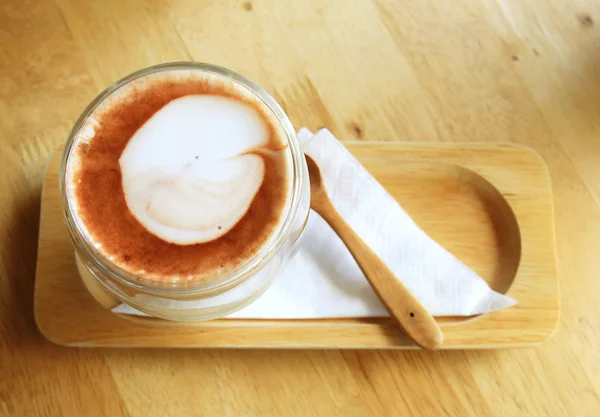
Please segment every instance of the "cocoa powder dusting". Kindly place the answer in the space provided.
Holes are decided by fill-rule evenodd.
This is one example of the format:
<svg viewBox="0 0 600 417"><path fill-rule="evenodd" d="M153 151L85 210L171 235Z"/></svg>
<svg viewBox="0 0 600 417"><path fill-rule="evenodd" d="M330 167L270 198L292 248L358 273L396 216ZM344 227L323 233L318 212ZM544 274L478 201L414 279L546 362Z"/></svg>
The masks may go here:
<svg viewBox="0 0 600 417"><path fill-rule="evenodd" d="M223 85L217 85L201 79L172 80L160 80L138 89L100 115L94 115L99 124L94 137L89 143L81 143L76 150L81 160L80 168L74 173L75 195L79 208L78 212L90 235L103 245L101 251L122 267L135 273L141 270L147 271L142 276L159 280L175 276L195 276L199 278L225 266L231 268L250 258L269 238L277 224L287 201L289 192L285 157L272 157L271 152L255 152L263 159L265 166L265 177L263 183L244 217L222 237L210 242L184 246L166 242L147 231L128 210L122 186L119 159L128 142L139 128L164 106L174 99L193 94L209 94L225 96L248 103L260 112L268 126L270 136L266 148L275 151L285 148L285 139L277 137L277 130L272 124L271 118L264 114L266 110Z"/></svg>

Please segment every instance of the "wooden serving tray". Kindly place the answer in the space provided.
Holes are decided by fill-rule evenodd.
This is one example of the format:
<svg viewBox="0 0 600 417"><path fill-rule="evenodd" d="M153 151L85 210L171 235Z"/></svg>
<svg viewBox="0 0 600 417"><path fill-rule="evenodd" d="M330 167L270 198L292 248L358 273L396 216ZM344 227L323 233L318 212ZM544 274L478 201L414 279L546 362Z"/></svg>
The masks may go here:
<svg viewBox="0 0 600 417"><path fill-rule="evenodd" d="M518 300L518 306L481 316L439 319L445 338L443 348L452 349L513 347L539 344L551 336L557 325L559 310L552 194L548 170L540 156L528 148L505 144L467 144L445 143L428 144L345 142L346 146L401 204L426 232L485 279L491 287ZM62 220L57 176L60 156L60 149L49 158L43 189L34 306L36 322L43 335L55 343L72 346L159 347L359 348L415 348L389 318L324 319L316 320L253 320L225 319L185 324L157 319L113 314L97 302L86 289L77 272L72 247Z"/></svg>

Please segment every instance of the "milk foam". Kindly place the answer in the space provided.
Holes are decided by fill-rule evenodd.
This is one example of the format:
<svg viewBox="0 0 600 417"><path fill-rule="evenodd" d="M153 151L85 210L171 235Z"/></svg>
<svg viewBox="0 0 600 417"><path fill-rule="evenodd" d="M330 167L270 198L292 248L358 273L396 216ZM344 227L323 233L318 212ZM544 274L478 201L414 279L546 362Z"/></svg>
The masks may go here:
<svg viewBox="0 0 600 417"><path fill-rule="evenodd" d="M125 198L130 211L147 230L166 241L182 245L206 242L216 239L225 234L243 217L262 183L264 174L264 163L261 157L249 152L267 144L269 134L267 125L255 109L237 100L215 95L193 95L173 100L159 111L139 129L126 146L119 161Z"/></svg>
<svg viewBox="0 0 600 417"><path fill-rule="evenodd" d="M219 75L193 70L174 70L143 76L124 85L100 102L87 118L77 133L67 161L66 174L66 192L72 214L85 238L100 252L117 265L144 278L169 282L196 280L225 273L250 259L283 225L287 208L291 205L293 163L285 132L267 105L251 91L235 81ZM144 107L163 100L163 104L147 115L131 133L123 134ZM176 98L162 98L163 92Z"/></svg>

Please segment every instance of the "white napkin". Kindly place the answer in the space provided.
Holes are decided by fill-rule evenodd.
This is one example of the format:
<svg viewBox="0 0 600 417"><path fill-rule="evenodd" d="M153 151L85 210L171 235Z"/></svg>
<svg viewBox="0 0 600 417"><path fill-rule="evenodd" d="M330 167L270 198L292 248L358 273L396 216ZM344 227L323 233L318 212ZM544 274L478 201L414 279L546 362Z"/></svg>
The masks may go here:
<svg viewBox="0 0 600 417"><path fill-rule="evenodd" d="M328 130L323 129L314 135L305 128L297 134L304 151L314 159L321 168L324 182L332 203L346 221L380 257L434 316L467 316L490 312L515 305L516 301L490 289L485 281L422 231L394 199ZM266 292L254 303L231 315L230 318L299 319L387 316L388 314L341 240L318 214L312 211L297 254L280 272ZM123 304L114 308L114 312L130 314L144 314Z"/></svg>

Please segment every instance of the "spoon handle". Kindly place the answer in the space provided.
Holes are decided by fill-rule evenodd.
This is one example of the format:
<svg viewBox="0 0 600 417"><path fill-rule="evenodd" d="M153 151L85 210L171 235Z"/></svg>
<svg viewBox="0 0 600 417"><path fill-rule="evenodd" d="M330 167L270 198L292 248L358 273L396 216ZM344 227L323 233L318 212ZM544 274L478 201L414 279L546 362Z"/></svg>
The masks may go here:
<svg viewBox="0 0 600 417"><path fill-rule="evenodd" d="M353 256L362 271L390 313L414 342L421 347L428 350L437 350L443 342L443 335L439 326L432 316L404 285L400 280L342 218L328 199L324 200L317 211L339 236Z"/></svg>

